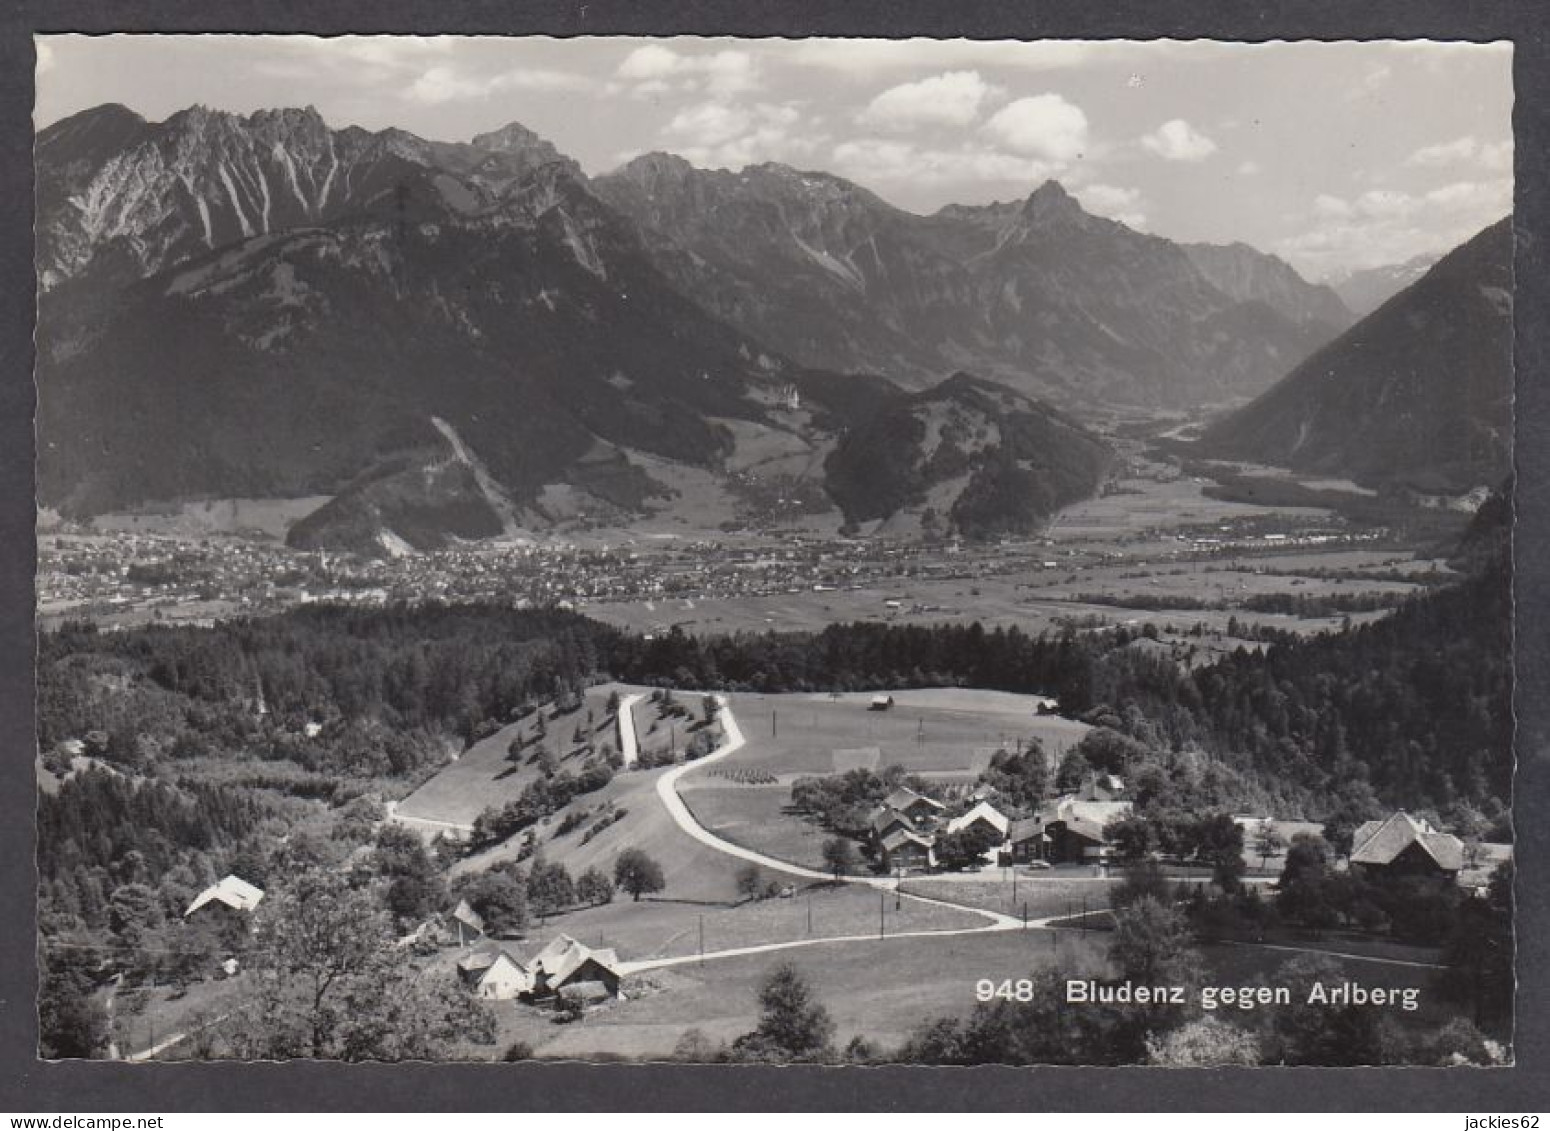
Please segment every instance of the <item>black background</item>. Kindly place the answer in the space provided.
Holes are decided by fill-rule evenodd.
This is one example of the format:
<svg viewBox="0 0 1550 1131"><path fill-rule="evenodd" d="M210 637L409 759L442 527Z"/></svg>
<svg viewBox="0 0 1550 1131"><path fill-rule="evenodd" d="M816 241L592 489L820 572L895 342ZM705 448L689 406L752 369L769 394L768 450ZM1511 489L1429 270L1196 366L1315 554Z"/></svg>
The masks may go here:
<svg viewBox="0 0 1550 1131"><path fill-rule="evenodd" d="M1550 4L1496 0L1004 0L1000 3L851 0L724 3L609 0L534 3L407 0L203 0L181 3L4 0L0 16L0 448L0 923L0 1109L8 1112L664 1110L1165 1110L1186 1111L1407 1110L1500 1113L1550 1108L1550 998L1547 994L1546 750L1550 729L1550 595L1545 588L1550 439L1543 371L1550 303L1545 268L1550 89ZM963 36L978 38L1511 39L1515 42L1517 473L1516 555L1518 960L1517 1066L1503 1069L1114 1069L706 1067L548 1063L519 1065L149 1064L37 1061L35 1010L33 697L34 571L32 321L34 312L31 159L34 32L158 31L435 33Z"/></svg>

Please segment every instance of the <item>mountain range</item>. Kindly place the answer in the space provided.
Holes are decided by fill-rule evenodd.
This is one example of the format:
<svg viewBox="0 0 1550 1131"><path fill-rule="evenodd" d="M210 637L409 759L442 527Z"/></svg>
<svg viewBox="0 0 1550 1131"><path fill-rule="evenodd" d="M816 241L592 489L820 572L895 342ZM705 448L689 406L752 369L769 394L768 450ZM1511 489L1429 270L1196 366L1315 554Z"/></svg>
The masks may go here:
<svg viewBox="0 0 1550 1131"><path fill-rule="evenodd" d="M684 477L707 479L724 495L747 489L752 450L783 446L825 488L824 460L853 420L907 396L885 379L830 375L801 366L703 310L663 277L632 224L595 194L574 163L518 125L450 146L396 132L331 131L312 110L263 112L245 118L196 108L153 125L116 106L61 121L39 136L39 499L73 516L187 498L337 495L291 532L297 544L392 550L577 518L621 519L673 503Z"/></svg>
<svg viewBox="0 0 1550 1131"><path fill-rule="evenodd" d="M1335 291L1354 315L1363 317L1375 310L1389 299L1419 279L1442 257L1438 254L1427 253L1413 257L1400 264L1385 265L1349 271L1327 280L1327 286Z"/></svg>
<svg viewBox="0 0 1550 1131"><path fill-rule="evenodd" d="M1511 470L1513 238L1510 218L1499 221L1438 261L1420 278L1296 368L1260 398L1207 428L1199 441L1202 451L1283 465L1304 471L1342 476L1370 486L1402 486L1426 492L1459 492L1500 484Z"/></svg>
<svg viewBox="0 0 1550 1131"><path fill-rule="evenodd" d="M677 157L651 153L597 179L519 123L458 143L428 141L398 130L331 129L311 107L236 115L193 106L157 124L109 104L51 125L36 138L40 501L75 517L188 498L333 496L333 501L292 528L295 544L391 552L569 523L629 523L644 515L673 515L692 528L832 513L835 528L990 536L1031 530L1055 508L1098 489L1109 450L1082 422L1119 409L1188 409L1254 397L1349 326L1353 316L1333 290L1308 283L1284 262L1244 245L1179 244L1088 213L1059 183L1046 182L1024 200L914 215L839 177L766 163L736 173L699 170Z"/></svg>
<svg viewBox="0 0 1550 1131"><path fill-rule="evenodd" d="M834 176L767 163L737 172L698 170L680 157L653 152L594 182L598 193L638 224L662 269L686 295L735 326L805 364L830 370L879 372L919 388L962 368L1077 409L1121 405L1184 408L1258 392L1351 321L1338 295L1302 280L1286 263L1242 245L1185 247L1088 213L1058 182L1047 182L1022 201L977 207L948 206L927 217L896 209L862 187Z"/></svg>

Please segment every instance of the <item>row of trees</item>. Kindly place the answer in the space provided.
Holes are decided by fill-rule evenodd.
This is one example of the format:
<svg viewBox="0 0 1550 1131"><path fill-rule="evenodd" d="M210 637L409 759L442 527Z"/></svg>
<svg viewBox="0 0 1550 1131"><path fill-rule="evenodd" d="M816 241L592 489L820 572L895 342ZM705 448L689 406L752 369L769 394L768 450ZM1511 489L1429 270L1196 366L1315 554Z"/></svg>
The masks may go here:
<svg viewBox="0 0 1550 1131"><path fill-rule="evenodd" d="M891 765L878 772L861 766L841 774L798 777L791 786L791 807L793 811L816 821L827 829L851 837L863 837L867 835L871 818L882 801L897 787L906 786L928 796L939 797L941 788L925 780L907 773L901 765Z"/></svg>
<svg viewBox="0 0 1550 1131"><path fill-rule="evenodd" d="M1340 791L1353 782L1366 783L1389 804L1446 809L1460 802L1497 809L1510 790L1510 601L1506 561L1494 557L1468 580L1408 599L1393 616L1346 631L1234 654L1189 672L1170 660L1125 646L1121 633L1029 635L1014 627L988 630L977 624L927 627L861 623L829 626L820 632L694 638L676 630L647 641L624 638L613 658L613 671L626 678L686 686L748 688L767 692L956 685L1057 694L1065 714L1097 713L1115 719L1114 729L1156 751L1202 750L1243 778L1256 778L1288 800L1288 807L1318 813L1338 807Z"/></svg>
<svg viewBox="0 0 1550 1131"><path fill-rule="evenodd" d="M472 738L540 701L554 700L608 674L644 683L770 691L853 689L944 684L1057 694L1065 714L1107 713L1118 731L1157 752L1200 748L1239 773L1271 782L1313 812L1334 808L1346 783L1366 780L1385 802L1445 809L1461 801L1489 810L1510 787L1510 604L1506 563L1492 558L1469 580L1410 599L1394 616L1345 632L1235 654L1193 671L1124 645L1120 633L1028 635L1017 628L837 624L816 632L694 638L676 630L646 640L567 613L475 606L364 610L309 608L262 620L199 628L146 627L107 635L76 625L42 637L39 662L39 730L42 747L97 732L111 761L140 767L202 752L263 753L325 771L406 774L439 754L438 735Z"/></svg>
<svg viewBox="0 0 1550 1131"><path fill-rule="evenodd" d="M619 852L610 874L591 866L574 878L562 862L547 860L542 854L535 856L527 867L506 860L476 874L466 875L453 885L452 896L466 900L471 908L482 917L487 931L496 936L521 933L535 917L543 920L581 906L595 906L611 902L618 888L638 902L643 896L664 890L666 881L661 865L643 850L631 847Z"/></svg>
<svg viewBox="0 0 1550 1131"><path fill-rule="evenodd" d="M107 758L144 771L162 759L214 752L245 758L255 752L322 770L403 774L441 756L441 735L471 741L492 720L503 722L526 712L535 702L557 700L594 681L617 646L618 631L570 613L492 606L446 606L433 604L379 610L308 606L273 617L201 627L142 626L120 633L99 633L90 625L72 624L39 639L38 718L40 748L100 732Z"/></svg>
<svg viewBox="0 0 1550 1131"><path fill-rule="evenodd" d="M498 808L489 807L476 817L469 843L470 850L476 852L502 842L564 808L575 798L601 789L613 779L614 768L601 757L594 756L583 763L575 773L567 769L530 781L518 798Z"/></svg>

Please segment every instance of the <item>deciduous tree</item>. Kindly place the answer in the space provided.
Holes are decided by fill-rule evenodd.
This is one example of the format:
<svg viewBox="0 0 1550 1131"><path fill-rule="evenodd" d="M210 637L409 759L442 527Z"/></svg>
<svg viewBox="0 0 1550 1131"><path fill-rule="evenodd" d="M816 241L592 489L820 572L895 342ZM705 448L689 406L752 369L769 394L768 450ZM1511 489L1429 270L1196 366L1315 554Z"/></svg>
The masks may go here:
<svg viewBox="0 0 1550 1131"><path fill-rule="evenodd" d="M645 852L636 848L628 848L621 852L615 862L614 873L615 882L638 902L644 894L662 891L666 884L661 866Z"/></svg>
<svg viewBox="0 0 1550 1131"><path fill-rule="evenodd" d="M829 1052L835 1026L827 1010L818 1002L808 981L792 963L782 963L767 976L760 990L761 1017L757 1028L734 1041L733 1052L748 1059L790 1061L821 1059Z"/></svg>
<svg viewBox="0 0 1550 1131"><path fill-rule="evenodd" d="M847 837L833 837L825 841L822 847L822 852L826 867L837 882L854 867L856 856L853 844Z"/></svg>

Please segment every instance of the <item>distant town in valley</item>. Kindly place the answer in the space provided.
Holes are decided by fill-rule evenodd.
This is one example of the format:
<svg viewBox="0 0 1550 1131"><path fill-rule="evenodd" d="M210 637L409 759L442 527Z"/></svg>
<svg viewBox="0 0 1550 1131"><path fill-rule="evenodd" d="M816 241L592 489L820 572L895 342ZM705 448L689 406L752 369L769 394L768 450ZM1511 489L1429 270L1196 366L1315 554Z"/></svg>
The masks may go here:
<svg viewBox="0 0 1550 1131"><path fill-rule="evenodd" d="M1511 53L1457 44L1450 81L1423 44L1017 44L248 37L223 48L245 109L218 107L203 37L47 36L38 38L38 1052L47 1059L608 1060L827 1064L1496 1065L1513 1062ZM1303 72L1355 91L1265 141L1180 91L1208 79L1251 108ZM136 102L136 70L176 62L193 96L172 108ZM1168 112L1143 121L1111 95L1143 57ZM269 80L327 60L314 105L269 102ZM332 105L390 88L403 122L350 124ZM608 98L640 138L620 136L553 100ZM1371 92L1392 82L1429 106L1399 127ZM1321 191L1291 208L1276 147ZM1045 77L1019 52L1078 48L1069 68ZM1338 119L1356 140L1326 161L1312 139ZM1225 64L1236 46L1264 63L1252 81ZM1187 183L1208 198L1181 214L1167 185ZM1474 103L1437 95L1452 80L1479 91Z"/></svg>

